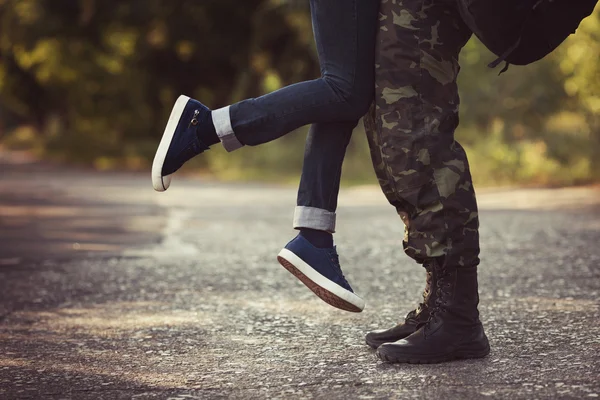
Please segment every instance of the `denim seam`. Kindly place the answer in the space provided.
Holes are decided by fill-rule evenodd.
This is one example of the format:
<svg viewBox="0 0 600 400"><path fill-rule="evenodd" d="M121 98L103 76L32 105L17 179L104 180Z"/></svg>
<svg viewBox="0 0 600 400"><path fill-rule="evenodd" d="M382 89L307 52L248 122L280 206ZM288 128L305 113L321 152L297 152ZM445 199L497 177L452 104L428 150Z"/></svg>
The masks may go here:
<svg viewBox="0 0 600 400"><path fill-rule="evenodd" d="M343 165L343 158L342 161L336 171L336 179L334 183L330 186L330 189L335 187L337 184L338 189L338 193L337 195L339 198L339 187L341 179L341 173ZM330 193L327 204L330 204L334 195L333 191L330 191Z"/></svg>
<svg viewBox="0 0 600 400"><path fill-rule="evenodd" d="M354 61L355 59L352 75L352 87L356 86L356 78L357 74L356 71L358 63L358 38L359 30L357 14L357 9L358 7L357 0L353 0L353 21L355 28L353 39L354 41L353 45L354 53ZM336 180L330 188L333 188L336 184L339 188L341 177L341 172L343 165L343 158L336 172ZM328 203L329 205L333 196L333 192L330 192ZM338 197L339 195L339 189L338 191Z"/></svg>
<svg viewBox="0 0 600 400"><path fill-rule="evenodd" d="M244 129L252 129L256 126L275 120L285 119L290 115L300 111L309 110L315 108L322 107L326 105L347 103L345 99L340 99L340 94L335 91L324 78L324 74L318 79L323 79L333 93L337 100L323 102L307 106L303 105L289 110L283 110L279 115L266 115L260 118L244 123ZM357 0L353 0L353 22L356 28L353 37L354 63L350 81L354 87L355 86L357 77L356 71L358 63L358 21L357 9L358 7ZM343 119L337 122L345 122Z"/></svg>
<svg viewBox="0 0 600 400"><path fill-rule="evenodd" d="M353 39L354 41L353 45L354 53L354 61L355 59L352 75L352 87L356 87L356 78L357 74L356 71L358 63L358 42L359 28L357 12L358 5L357 0L353 0L353 21L355 28Z"/></svg>
<svg viewBox="0 0 600 400"><path fill-rule="evenodd" d="M276 115L267 115L259 119L254 120L244 124L244 129L250 129L257 125L263 124L270 121L275 120L283 119L294 113L301 111L322 107L326 105L345 103L345 100L338 100L336 101L329 101L317 104L306 106L299 107L289 110L284 111L280 114ZM340 122L346 122L344 121L337 121Z"/></svg>

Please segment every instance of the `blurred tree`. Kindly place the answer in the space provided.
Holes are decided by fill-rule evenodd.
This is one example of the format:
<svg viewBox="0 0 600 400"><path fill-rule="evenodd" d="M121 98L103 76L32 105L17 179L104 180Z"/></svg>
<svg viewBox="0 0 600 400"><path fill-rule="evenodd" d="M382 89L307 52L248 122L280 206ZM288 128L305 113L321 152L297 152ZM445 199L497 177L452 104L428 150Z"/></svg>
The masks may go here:
<svg viewBox="0 0 600 400"><path fill-rule="evenodd" d="M314 48L307 0L0 0L0 126L4 142L29 144L46 156L93 164L104 169L119 163L132 167L148 165L171 107L180 92L200 99L209 106L218 107L248 97L256 96L290 83L318 76L319 70ZM462 123L457 136L468 147L478 184L515 183L570 184L600 179L600 6L557 51L540 62L527 67L514 67L499 77L485 66L494 57L475 39L469 42L461 56ZM302 161L303 135L290 135L268 145L227 155L218 149L195 161L197 166L233 177L264 177L268 171L296 176ZM350 147L345 170L352 180L371 179L373 175L362 131L357 134Z"/></svg>
<svg viewBox="0 0 600 400"><path fill-rule="evenodd" d="M241 98L259 94L267 89L314 76L318 70L304 28L310 27L306 13L268 0L210 0L206 1L180 0L134 0L125 2L116 0L0 0L0 102L5 114L11 115L13 120L31 123L45 138L46 149L71 155L83 161L96 157L119 157L138 152L146 156L151 153L143 150L144 139L156 139L172 104L180 92L200 98L210 106L219 106Z"/></svg>
<svg viewBox="0 0 600 400"><path fill-rule="evenodd" d="M475 39L468 43L460 58L463 68L459 82L462 100L461 117L463 123L457 136L469 146L474 163L478 165L477 173L485 183L510 183L573 184L600 178L599 160L600 142L598 138L600 131L600 67L597 62L600 51L600 11L598 7L592 16L584 20L576 35L572 35L558 50L540 62L526 67L511 67L508 72L498 77L496 70L489 70L485 64L494 57Z"/></svg>

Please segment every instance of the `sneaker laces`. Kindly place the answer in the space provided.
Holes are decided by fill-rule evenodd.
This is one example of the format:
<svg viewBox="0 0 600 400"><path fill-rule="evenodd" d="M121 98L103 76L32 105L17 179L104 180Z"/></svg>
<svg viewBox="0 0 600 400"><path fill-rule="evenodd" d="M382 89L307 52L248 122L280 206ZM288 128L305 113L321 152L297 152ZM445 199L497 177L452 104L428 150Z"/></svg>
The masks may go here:
<svg viewBox="0 0 600 400"><path fill-rule="evenodd" d="M339 261L339 256L335 247L334 247L332 251L329 252L330 258L330 259L336 268L339 272L344 282L347 283L347 281L345 277Z"/></svg>

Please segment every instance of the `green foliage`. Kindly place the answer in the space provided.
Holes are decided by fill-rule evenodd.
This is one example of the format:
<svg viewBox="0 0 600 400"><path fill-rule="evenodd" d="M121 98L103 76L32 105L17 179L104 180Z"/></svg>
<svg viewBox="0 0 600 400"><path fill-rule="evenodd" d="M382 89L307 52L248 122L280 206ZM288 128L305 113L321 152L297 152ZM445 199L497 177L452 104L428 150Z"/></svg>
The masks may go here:
<svg viewBox="0 0 600 400"><path fill-rule="evenodd" d="M0 139L4 144L29 148L54 159L95 165L99 168L147 168L174 100L181 93L196 97L212 107L218 107L298 81L318 77L318 64L314 51L307 1L285 0L129 0L0 0ZM468 43L461 57L461 127L456 135L469 152L477 185L520 184L576 184L600 179L600 21L599 9L553 55L529 67L513 67L501 77L485 66L494 57L475 39ZM185 169L203 169L226 179L297 179L302 162L306 128L275 142L227 155L217 147ZM344 171L345 180L353 182L375 182L363 130L358 128L350 145Z"/></svg>
<svg viewBox="0 0 600 400"><path fill-rule="evenodd" d="M513 67L499 78L493 70L486 70L485 64L494 57L475 39L468 43L461 57L463 68L459 82L463 104L461 111L462 126L457 134L458 139L466 144L473 166L475 182L485 184L530 184L559 185L584 183L600 179L600 66L597 61L600 50L600 6L592 16L584 20L576 35L572 35L559 49L538 63L525 67Z"/></svg>
<svg viewBox="0 0 600 400"><path fill-rule="evenodd" d="M40 136L34 141L43 153L81 162L95 162L101 166L109 166L111 162L131 157L149 160L172 104L180 93L199 98L209 106L218 107L276 86L313 77L318 71L312 48L308 46L305 29L309 24L307 12L263 0L170 0L135 0L126 2L114 0L3 0L0 4L0 101L5 131L24 124L32 126Z"/></svg>

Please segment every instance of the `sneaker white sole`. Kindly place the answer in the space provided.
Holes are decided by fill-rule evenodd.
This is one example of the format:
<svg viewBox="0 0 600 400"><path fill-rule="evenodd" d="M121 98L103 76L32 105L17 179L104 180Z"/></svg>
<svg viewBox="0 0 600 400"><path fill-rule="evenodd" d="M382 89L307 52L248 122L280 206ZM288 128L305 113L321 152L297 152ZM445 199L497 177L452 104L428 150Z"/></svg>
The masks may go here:
<svg viewBox="0 0 600 400"><path fill-rule="evenodd" d="M339 309L351 312L363 312L365 305L365 301L355 294L334 283L319 273L294 253L287 249L282 249L277 257L280 264L295 276L321 299L330 305Z"/></svg>
<svg viewBox="0 0 600 400"><path fill-rule="evenodd" d="M178 124L182 114L190 98L182 94L177 100L173 108L168 121L158 148L153 161L152 168L152 182L154 189L159 192L164 192L169 188L171 181L171 176L162 176L162 171L166 156L170 146Z"/></svg>

